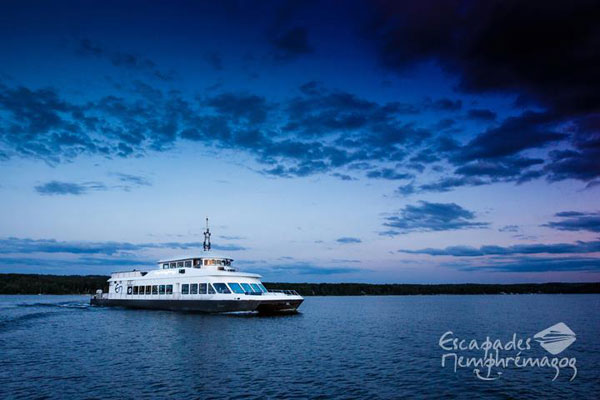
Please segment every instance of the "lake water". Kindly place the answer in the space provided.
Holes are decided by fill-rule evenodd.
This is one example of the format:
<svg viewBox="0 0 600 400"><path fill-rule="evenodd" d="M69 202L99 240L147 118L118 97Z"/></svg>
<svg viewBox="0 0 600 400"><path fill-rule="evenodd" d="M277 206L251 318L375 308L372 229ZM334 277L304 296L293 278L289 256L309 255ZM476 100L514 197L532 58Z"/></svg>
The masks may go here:
<svg viewBox="0 0 600 400"><path fill-rule="evenodd" d="M308 297L297 315L270 317L230 315L210 315L157 311L147 311L89 307L87 296L0 296L0 398L205 398L353 398L385 399L398 398L557 398L600 399L600 295L491 295L486 296ZM522 351L521 357L553 357L576 359L577 376L571 381L572 367L559 368L559 375L553 382L556 370L547 367L495 368L490 374L473 372L473 367L454 370L452 365L441 366L442 355L449 352L439 346L440 337L449 330L456 337L483 342L487 336L507 343L515 332L518 338L529 337L559 322L565 323L576 335L576 342L555 357L533 340L530 350ZM464 354L476 356L483 353L473 350Z"/></svg>

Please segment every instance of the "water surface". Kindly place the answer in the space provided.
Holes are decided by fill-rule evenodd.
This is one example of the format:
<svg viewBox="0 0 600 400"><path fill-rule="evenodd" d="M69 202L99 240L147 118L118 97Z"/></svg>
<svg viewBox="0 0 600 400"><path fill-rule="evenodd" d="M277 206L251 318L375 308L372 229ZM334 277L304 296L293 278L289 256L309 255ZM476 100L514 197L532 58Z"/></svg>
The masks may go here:
<svg viewBox="0 0 600 400"><path fill-rule="evenodd" d="M475 296L308 297L297 315L273 317L218 315L89 307L87 296L0 296L0 398L194 398L437 398L442 397L465 398L600 398L600 295L489 295ZM450 329L458 337L483 341L488 336L508 341L515 334L530 336L559 322L565 322L577 335L576 341L559 356L576 357L578 376L570 382L571 371L565 368L554 382L554 371L548 368L506 369L496 381L482 381L475 376L472 368L454 371L449 367L441 368L441 357L444 352L438 344L441 335ZM551 356L534 342L531 354Z"/></svg>

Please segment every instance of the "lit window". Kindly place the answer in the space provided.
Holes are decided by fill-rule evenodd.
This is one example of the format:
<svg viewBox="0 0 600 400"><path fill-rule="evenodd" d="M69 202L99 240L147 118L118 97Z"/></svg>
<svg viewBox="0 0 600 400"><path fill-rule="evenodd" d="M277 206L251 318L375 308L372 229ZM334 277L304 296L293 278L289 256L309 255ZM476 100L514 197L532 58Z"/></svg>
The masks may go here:
<svg viewBox="0 0 600 400"><path fill-rule="evenodd" d="M199 286L199 294L207 294L207 284L205 283L200 283Z"/></svg>
<svg viewBox="0 0 600 400"><path fill-rule="evenodd" d="M190 287L190 294L197 294L198 292L198 284L191 284Z"/></svg>
<svg viewBox="0 0 600 400"><path fill-rule="evenodd" d="M168 295L172 295L173 293L173 285L166 285L166 294Z"/></svg>
<svg viewBox="0 0 600 400"><path fill-rule="evenodd" d="M184 295L190 294L189 293L189 284L182 284L182 289L181 293Z"/></svg>
<svg viewBox="0 0 600 400"><path fill-rule="evenodd" d="M133 289L133 295L137 295L139 290L138 286L134 286Z"/></svg>
<svg viewBox="0 0 600 400"><path fill-rule="evenodd" d="M237 283L228 283L228 285L230 288L234 293L243 294L244 292L244 291L241 286Z"/></svg>
<svg viewBox="0 0 600 400"><path fill-rule="evenodd" d="M203 260L204 261L204 265L206 266L209 265L208 261L210 260L205 260L207 259Z"/></svg>
<svg viewBox="0 0 600 400"><path fill-rule="evenodd" d="M185 261L185 267L190 268L191 268L192 264L192 262L190 261Z"/></svg>
<svg viewBox="0 0 600 400"><path fill-rule="evenodd" d="M253 291L249 284L245 283L242 283L241 285L243 288L245 293L252 293Z"/></svg>
<svg viewBox="0 0 600 400"><path fill-rule="evenodd" d="M156 285L152 285L152 295L157 295L158 293L158 286Z"/></svg>
<svg viewBox="0 0 600 400"><path fill-rule="evenodd" d="M208 294L215 294L216 292L213 286L209 283L208 286Z"/></svg>
<svg viewBox="0 0 600 400"><path fill-rule="evenodd" d="M159 285L159 295L164 295L165 293L165 285Z"/></svg>

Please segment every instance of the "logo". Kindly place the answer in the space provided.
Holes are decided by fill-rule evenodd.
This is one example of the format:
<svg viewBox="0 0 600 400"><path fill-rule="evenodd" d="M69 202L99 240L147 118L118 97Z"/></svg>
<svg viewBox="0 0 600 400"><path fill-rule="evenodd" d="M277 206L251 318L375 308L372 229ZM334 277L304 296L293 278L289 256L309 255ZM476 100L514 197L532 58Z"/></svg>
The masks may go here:
<svg viewBox="0 0 600 400"><path fill-rule="evenodd" d="M466 368L471 369L477 379L488 381L498 379L505 375L503 370L549 368L554 370L553 381L557 379L562 369L568 368L572 370L570 382L577 376L576 357L570 357L558 356L576 341L576 335L565 323L561 322L539 332L532 337L520 336L515 333L507 340L486 336L484 340L470 339L457 337L453 331L447 331L440 338L438 344L445 352L441 358L441 365L444 369L447 365L452 366L455 373L460 369ZM532 348L532 342L538 342L541 347L553 356L538 356L539 351Z"/></svg>
<svg viewBox="0 0 600 400"><path fill-rule="evenodd" d="M553 355L559 354L569 347L577 339L575 334L564 322L560 322L536 334L534 338L544 349Z"/></svg>

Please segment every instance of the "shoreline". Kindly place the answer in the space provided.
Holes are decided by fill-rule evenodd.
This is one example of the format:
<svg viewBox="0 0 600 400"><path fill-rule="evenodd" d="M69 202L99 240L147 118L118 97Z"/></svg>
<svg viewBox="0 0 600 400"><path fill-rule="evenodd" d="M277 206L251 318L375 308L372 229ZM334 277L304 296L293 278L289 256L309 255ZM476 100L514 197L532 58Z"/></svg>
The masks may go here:
<svg viewBox="0 0 600 400"><path fill-rule="evenodd" d="M401 283L387 284L352 283L301 283L263 282L268 289L295 290L303 296L383 296L394 295L398 296L423 295L503 295L526 294L600 294L600 282L557 282L535 283L497 284L464 283L442 284L405 284ZM0 274L0 295L92 295L99 289L107 291L106 280L110 277L101 275L53 275L31 274Z"/></svg>

